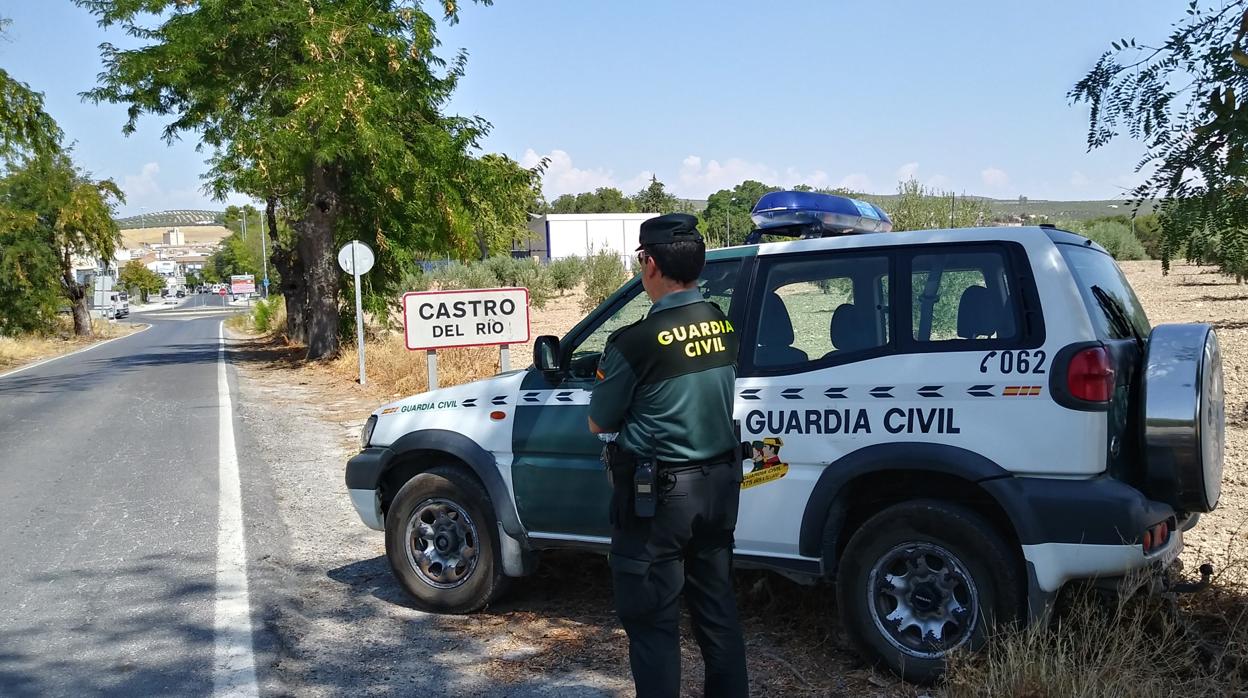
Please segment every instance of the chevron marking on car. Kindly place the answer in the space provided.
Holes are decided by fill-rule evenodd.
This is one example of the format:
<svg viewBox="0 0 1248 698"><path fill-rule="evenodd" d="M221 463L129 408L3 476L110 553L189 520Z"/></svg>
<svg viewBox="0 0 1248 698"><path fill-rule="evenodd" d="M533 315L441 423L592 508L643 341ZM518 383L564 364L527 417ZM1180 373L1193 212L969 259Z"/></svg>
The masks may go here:
<svg viewBox="0 0 1248 698"><path fill-rule="evenodd" d="M499 395L501 396L496 396L491 400L491 404L500 406L507 404L507 396L503 395Z"/></svg>
<svg viewBox="0 0 1248 698"><path fill-rule="evenodd" d="M976 397L995 397L995 393L991 392L993 385L974 385L967 389L969 394Z"/></svg>
<svg viewBox="0 0 1248 698"><path fill-rule="evenodd" d="M917 391L918 395L929 398L939 398L943 397L939 391L944 386L932 385L920 387Z"/></svg>
<svg viewBox="0 0 1248 698"><path fill-rule="evenodd" d="M1004 386L1003 397L1019 397L1038 396L1041 392L1042 386L1034 385L1030 386Z"/></svg>
<svg viewBox="0 0 1248 698"><path fill-rule="evenodd" d="M541 392L535 391L533 392L526 392L523 396L524 402L529 403L537 403L541 401L539 396Z"/></svg>
<svg viewBox="0 0 1248 698"><path fill-rule="evenodd" d="M477 402L478 398L468 398L461 401L460 404L461 407L475 407Z"/></svg>
<svg viewBox="0 0 1248 698"><path fill-rule="evenodd" d="M830 399L845 399L846 397L845 393L848 388L846 387L829 387L824 393L825 396Z"/></svg>
<svg viewBox="0 0 1248 698"><path fill-rule="evenodd" d="M555 397L556 400L562 402L572 402L572 397L573 391L562 391L557 393Z"/></svg>
<svg viewBox="0 0 1248 698"><path fill-rule="evenodd" d="M803 389L804 388L796 387L794 388L786 388L781 392L781 396L785 399L794 400L799 400L803 398L801 394Z"/></svg>
<svg viewBox="0 0 1248 698"><path fill-rule="evenodd" d="M869 394L875 398L890 399L894 397L891 392L894 388L893 386L880 386L872 389Z"/></svg>
<svg viewBox="0 0 1248 698"><path fill-rule="evenodd" d="M741 399L748 400L760 400L758 393L762 390L757 388L743 389L740 394Z"/></svg>

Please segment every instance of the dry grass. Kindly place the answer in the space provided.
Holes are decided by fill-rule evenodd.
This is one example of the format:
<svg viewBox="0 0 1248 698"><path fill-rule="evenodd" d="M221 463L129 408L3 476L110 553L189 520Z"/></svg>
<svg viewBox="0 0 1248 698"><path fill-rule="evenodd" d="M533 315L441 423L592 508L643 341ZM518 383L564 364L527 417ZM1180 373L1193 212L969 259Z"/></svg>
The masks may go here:
<svg viewBox="0 0 1248 698"><path fill-rule="evenodd" d="M60 317L56 328L48 334L25 335L17 337L0 336L0 370L6 370L37 361L67 353L99 341L127 335L137 330L141 326L124 321L111 323L98 319L93 320L94 336L87 338L79 338L73 334L72 319L65 317Z"/></svg>

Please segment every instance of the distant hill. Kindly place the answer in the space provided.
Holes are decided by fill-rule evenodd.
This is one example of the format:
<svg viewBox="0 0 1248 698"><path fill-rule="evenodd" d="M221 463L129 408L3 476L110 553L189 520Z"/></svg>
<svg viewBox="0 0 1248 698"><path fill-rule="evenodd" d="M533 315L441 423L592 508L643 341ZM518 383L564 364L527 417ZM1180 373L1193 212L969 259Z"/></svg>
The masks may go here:
<svg viewBox="0 0 1248 698"><path fill-rule="evenodd" d="M119 227L125 229L173 227L186 227L200 225L222 225L224 221L224 212L211 210L168 210L170 211L152 212L115 220Z"/></svg>
<svg viewBox="0 0 1248 698"><path fill-rule="evenodd" d="M145 244L162 244L164 233L171 227L176 227L183 233L186 244L218 244L225 238L230 235L231 231L221 225L180 225L176 226L161 226L137 228L122 228L120 232L124 249L136 249Z"/></svg>

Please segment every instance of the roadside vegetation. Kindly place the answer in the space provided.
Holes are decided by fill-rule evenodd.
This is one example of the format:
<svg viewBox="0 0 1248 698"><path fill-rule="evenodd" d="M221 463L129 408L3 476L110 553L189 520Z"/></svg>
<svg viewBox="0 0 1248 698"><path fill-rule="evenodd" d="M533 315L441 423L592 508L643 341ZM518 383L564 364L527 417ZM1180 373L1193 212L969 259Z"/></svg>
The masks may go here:
<svg viewBox="0 0 1248 698"><path fill-rule="evenodd" d="M19 367L25 364L53 357L88 346L94 342L128 335L140 329L140 325L123 321L111 322L97 318L92 319L92 333L86 336L78 335L74 329L72 318L60 316L45 330L16 336L0 335L0 372Z"/></svg>

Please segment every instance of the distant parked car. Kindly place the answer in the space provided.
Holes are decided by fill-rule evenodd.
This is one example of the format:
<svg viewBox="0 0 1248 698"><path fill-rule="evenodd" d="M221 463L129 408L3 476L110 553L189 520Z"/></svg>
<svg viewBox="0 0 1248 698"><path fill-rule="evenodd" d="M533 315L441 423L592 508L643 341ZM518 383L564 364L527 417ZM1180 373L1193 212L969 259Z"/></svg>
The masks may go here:
<svg viewBox="0 0 1248 698"><path fill-rule="evenodd" d="M176 292L176 297L179 298L183 298L186 296L186 292L184 290L180 289Z"/></svg>

